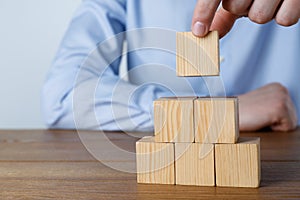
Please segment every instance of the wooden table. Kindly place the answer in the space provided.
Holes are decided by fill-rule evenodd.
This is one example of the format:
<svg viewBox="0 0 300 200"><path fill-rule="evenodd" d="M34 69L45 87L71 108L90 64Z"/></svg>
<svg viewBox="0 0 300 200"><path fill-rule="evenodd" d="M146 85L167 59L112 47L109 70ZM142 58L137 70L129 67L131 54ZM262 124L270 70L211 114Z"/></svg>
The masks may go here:
<svg viewBox="0 0 300 200"><path fill-rule="evenodd" d="M88 152L82 143L76 131L53 131L47 130L21 131L0 131L0 199L124 199L221 199L300 199L300 128L299 130L289 133L274 133L270 132L250 133L243 133L242 136L248 136L261 137L262 180L260 189L236 188L202 187L163 185L148 185L136 183L136 174L126 173L111 169L98 161ZM86 131L79 133L81 137L94 139L95 135L104 135L116 145L123 149L134 152L136 137L129 136L123 133L103 133ZM106 162L117 162L111 155L111 159ZM95 140L101 147L103 142ZM136 133L135 136L141 136L146 135Z"/></svg>

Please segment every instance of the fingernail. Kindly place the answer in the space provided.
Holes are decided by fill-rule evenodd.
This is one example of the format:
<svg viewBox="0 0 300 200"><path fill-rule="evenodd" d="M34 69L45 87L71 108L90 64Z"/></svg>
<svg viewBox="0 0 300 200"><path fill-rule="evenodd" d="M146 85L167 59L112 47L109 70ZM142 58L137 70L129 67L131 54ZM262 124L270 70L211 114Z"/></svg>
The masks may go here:
<svg viewBox="0 0 300 200"><path fill-rule="evenodd" d="M194 24L192 32L194 33L194 35L201 37L201 36L205 36L206 34L206 26L200 22L198 21Z"/></svg>

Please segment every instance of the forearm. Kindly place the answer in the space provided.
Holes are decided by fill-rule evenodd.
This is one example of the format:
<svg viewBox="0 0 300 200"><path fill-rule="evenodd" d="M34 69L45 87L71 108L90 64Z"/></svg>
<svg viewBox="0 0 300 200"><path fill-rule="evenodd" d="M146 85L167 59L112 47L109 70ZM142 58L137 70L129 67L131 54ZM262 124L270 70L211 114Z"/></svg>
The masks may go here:
<svg viewBox="0 0 300 200"><path fill-rule="evenodd" d="M102 77L98 83L96 76L94 79L79 85L74 91L73 102L74 119L76 122L77 128L82 129L111 130L134 131L149 131L153 130L152 113L152 105L154 100L162 96L166 96L170 95L168 91L155 85L146 85L141 88L119 79L120 78L111 76L107 77Z"/></svg>

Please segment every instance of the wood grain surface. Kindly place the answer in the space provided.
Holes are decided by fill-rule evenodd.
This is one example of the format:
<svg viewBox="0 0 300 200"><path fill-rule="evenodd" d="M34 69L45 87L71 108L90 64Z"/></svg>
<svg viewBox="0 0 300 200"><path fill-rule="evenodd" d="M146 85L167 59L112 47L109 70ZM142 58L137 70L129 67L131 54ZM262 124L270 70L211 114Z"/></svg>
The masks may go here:
<svg viewBox="0 0 300 200"><path fill-rule="evenodd" d="M137 169L137 182L140 183L164 184L175 184L175 167L174 158L175 160L174 151L175 153L174 147L175 147L174 143L161 143L155 142L154 137L145 137L141 139L136 143L136 151L137 157L136 155Z"/></svg>
<svg viewBox="0 0 300 200"><path fill-rule="evenodd" d="M181 185L207 186L215 186L215 174L214 170L215 166L214 161L215 156L214 153L214 144L185 143L175 143L175 158L176 180L176 184Z"/></svg>
<svg viewBox="0 0 300 200"><path fill-rule="evenodd" d="M161 98L154 101L154 122L155 138L156 142L194 142L195 137L194 136L194 108L193 110L194 105L193 101L197 97L182 97L178 98L174 97L168 98Z"/></svg>
<svg viewBox="0 0 300 200"><path fill-rule="evenodd" d="M287 133L261 132L257 133L241 133L242 137L261 137L261 148L262 170L261 187L257 189L241 188L205 187L186 186L137 184L136 174L121 172L110 168L93 158L83 145L76 131L22 130L0 131L0 199L87 199L211 199L300 199L300 129L293 132ZM150 135L154 133L133 133L127 134L116 132L94 132L84 131L80 134L92 139L98 135L105 135L114 145L131 152L135 150L135 142L140 138L146 135ZM106 162L119 162L111 155L111 160ZM99 140L99 146L103 145L104 140Z"/></svg>
<svg viewBox="0 0 300 200"><path fill-rule="evenodd" d="M216 186L237 187L250 187L255 188L259 187L260 183L261 175L260 152L260 138L255 137L251 137L247 138L242 136L236 144L215 144L215 158L216 180Z"/></svg>
<svg viewBox="0 0 300 200"><path fill-rule="evenodd" d="M204 143L236 143L239 137L239 127L238 104L238 99L234 97L232 98L226 98L216 97L214 98L199 98L194 101L194 114L195 136L195 142Z"/></svg>
<svg viewBox="0 0 300 200"><path fill-rule="evenodd" d="M206 36L202 38L197 37L192 34L192 32L178 32L176 35L176 64L177 76L218 76L220 71L219 62L219 37L217 31L212 31Z"/></svg>

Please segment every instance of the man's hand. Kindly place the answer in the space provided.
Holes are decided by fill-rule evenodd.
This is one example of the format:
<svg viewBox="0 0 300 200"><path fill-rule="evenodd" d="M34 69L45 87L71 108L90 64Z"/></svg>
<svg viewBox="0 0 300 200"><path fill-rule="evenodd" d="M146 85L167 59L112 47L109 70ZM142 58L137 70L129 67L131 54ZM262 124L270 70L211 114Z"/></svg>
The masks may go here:
<svg viewBox="0 0 300 200"><path fill-rule="evenodd" d="M263 24L275 19L278 24L285 26L289 26L293 25L297 23L300 17L300 0L232 0L198 0L197 5L196 5L192 22L192 32L197 36L202 37L206 35L209 30L218 30L221 38L227 33L228 33L232 27L236 19L243 16L248 16L249 19L259 24ZM222 7L217 12L218 6L222 1Z"/></svg>
<svg viewBox="0 0 300 200"><path fill-rule="evenodd" d="M243 95L239 96L239 106L240 128L241 131L255 131L265 127L269 127L275 131L289 131L295 129L297 125L297 116L295 107L290 97L287 89L281 85L277 83L273 83L265 86L256 90Z"/></svg>

